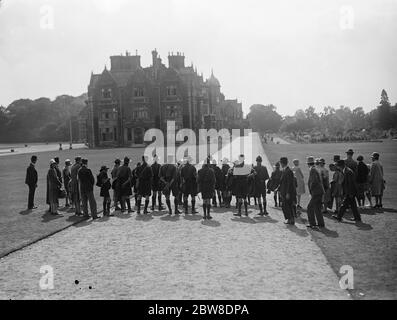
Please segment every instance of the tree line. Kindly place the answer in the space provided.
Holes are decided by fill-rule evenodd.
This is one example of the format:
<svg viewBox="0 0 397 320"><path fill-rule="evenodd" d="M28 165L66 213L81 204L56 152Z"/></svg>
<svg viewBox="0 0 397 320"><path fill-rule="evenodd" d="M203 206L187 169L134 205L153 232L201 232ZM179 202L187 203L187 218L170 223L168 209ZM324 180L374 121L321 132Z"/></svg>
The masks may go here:
<svg viewBox="0 0 397 320"><path fill-rule="evenodd" d="M14 100L7 108L0 106L0 142L50 142L69 141L70 133L70 118L72 121L72 134L75 142L79 139L78 134L78 114L84 109L87 96L85 93L77 97L66 95L59 96L53 101L47 98L40 98L35 100L25 99Z"/></svg>
<svg viewBox="0 0 397 320"><path fill-rule="evenodd" d="M274 105L264 105L256 104L251 106L248 119L252 129L259 132L279 132L287 134L291 139L298 140L320 141L361 140L379 138L383 138L397 133L397 103L393 105L390 102L386 91L382 89L379 105L369 112L365 112L362 107L357 107L353 109L349 107L343 106L336 108L329 106L324 107L322 111L317 112L313 106L310 106L305 109L298 109L294 115L282 117L278 114Z"/></svg>

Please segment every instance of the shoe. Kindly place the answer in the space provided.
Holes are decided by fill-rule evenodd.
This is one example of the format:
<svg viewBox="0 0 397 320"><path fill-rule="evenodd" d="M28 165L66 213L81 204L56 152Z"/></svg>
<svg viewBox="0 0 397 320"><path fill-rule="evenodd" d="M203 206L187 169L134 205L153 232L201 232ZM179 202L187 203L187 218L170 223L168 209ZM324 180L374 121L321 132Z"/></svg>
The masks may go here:
<svg viewBox="0 0 397 320"><path fill-rule="evenodd" d="M320 228L325 228L325 225L315 225Z"/></svg>
<svg viewBox="0 0 397 320"><path fill-rule="evenodd" d="M342 218L340 218L336 215L332 215L332 219L333 218L340 222L342 221Z"/></svg>
<svg viewBox="0 0 397 320"><path fill-rule="evenodd" d="M121 208L118 206L116 206L115 209L115 211L121 211Z"/></svg>
<svg viewBox="0 0 397 320"><path fill-rule="evenodd" d="M305 226L308 228L311 228L312 229L316 227L317 226L314 226L309 224Z"/></svg>
<svg viewBox="0 0 397 320"><path fill-rule="evenodd" d="M241 213L236 213L232 215L237 216L241 217Z"/></svg>
<svg viewBox="0 0 397 320"><path fill-rule="evenodd" d="M356 222L360 222L363 220L359 219L351 218L348 220Z"/></svg>
<svg viewBox="0 0 397 320"><path fill-rule="evenodd" d="M213 219L212 216L208 216L207 219L209 220Z"/></svg>
<svg viewBox="0 0 397 320"><path fill-rule="evenodd" d="M92 217L93 220L96 220L100 218L97 216Z"/></svg>
<svg viewBox="0 0 397 320"><path fill-rule="evenodd" d="M205 216L203 216L203 220L206 220L208 218Z"/></svg>

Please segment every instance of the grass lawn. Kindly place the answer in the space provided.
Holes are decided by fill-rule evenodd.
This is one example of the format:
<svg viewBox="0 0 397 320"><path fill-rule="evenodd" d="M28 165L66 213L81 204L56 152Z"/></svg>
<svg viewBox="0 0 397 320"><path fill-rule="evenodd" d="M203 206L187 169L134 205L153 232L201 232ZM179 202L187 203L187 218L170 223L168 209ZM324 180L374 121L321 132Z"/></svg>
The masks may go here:
<svg viewBox="0 0 397 320"><path fill-rule="evenodd" d="M385 141L381 143L352 143L346 144L342 143L316 144L264 145L269 160L273 164L279 160L281 156L287 156L292 167L292 160L296 158L300 160L302 169L307 183L308 171L306 163L306 156L323 157L328 165L332 160L334 155L339 154L344 158L346 149L352 148L355 152L354 159L362 153L365 162L370 162L370 154L375 151L380 153L380 160L383 164L386 183L386 188L383 201L384 209L376 210L361 210L363 225L356 225L352 222L344 220L341 224L332 219L330 214L326 216L325 222L327 229L323 232L311 231L313 238L320 247L334 270L338 275L341 266L346 265L352 266L354 270L354 289L351 293L354 298L361 299L397 299L397 200L395 196L397 189L397 163L395 158L397 154L397 141ZM305 208L309 200L307 193L302 199L302 206ZM351 217L350 212L345 217ZM306 213L302 214L306 218Z"/></svg>
<svg viewBox="0 0 397 320"><path fill-rule="evenodd" d="M82 219L73 216L73 212L60 211L65 215L62 217L53 217L45 212L49 206L45 204L46 190L46 176L48 169L50 159L59 156L61 163L63 169L64 160L69 159L74 163L74 158L78 155L85 157L89 160L88 166L92 170L95 177L101 165L106 165L112 169L114 159L129 156L133 164L139 161L144 151L144 148L122 148L117 149L89 150L90 149L73 150L67 150L52 152L43 152L37 153L38 159L36 167L39 177L38 187L36 191L35 200L35 205L40 207L32 212L26 211L27 205L28 188L24 183L25 179L26 169L30 162L31 154L12 155L3 157L0 157L0 181L1 185L0 200L0 257L7 253L12 249L19 247L34 240L57 231ZM97 200L98 210L102 210L102 203L99 194L99 188L95 186L94 191ZM61 209L64 205L64 199L60 199L60 203Z"/></svg>

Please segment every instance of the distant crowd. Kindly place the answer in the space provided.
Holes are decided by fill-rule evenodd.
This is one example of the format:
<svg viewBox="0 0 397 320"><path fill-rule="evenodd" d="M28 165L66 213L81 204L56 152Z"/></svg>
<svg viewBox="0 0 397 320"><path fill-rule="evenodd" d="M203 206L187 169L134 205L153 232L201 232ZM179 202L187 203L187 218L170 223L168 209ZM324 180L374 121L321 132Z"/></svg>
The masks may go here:
<svg viewBox="0 0 397 320"><path fill-rule="evenodd" d="M181 207L184 214L196 214L196 197L202 196L203 219L212 219L210 212L212 207L231 207L232 198L235 198L235 216L247 215L253 197L254 205L259 207L259 216L268 215L266 195L272 193L276 208L281 206L286 224L293 225L302 212L301 197L306 191L307 185L311 198L307 207L308 228L325 227L323 215L334 207L334 218L341 221L347 209L351 209L355 221L360 222L361 218L358 207L364 207L367 198L371 207L381 208L385 182L383 176L383 168L379 160L379 153L371 154L372 164L365 164L363 156L358 156L356 162L353 158L354 151L350 149L346 153L346 159L341 159L340 155L335 155L327 170L324 158L307 157L309 176L306 184L298 159L294 159L291 169L287 158L283 157L275 164L273 172L269 175L267 168L263 165L261 156L256 157L256 165L246 165L244 155L240 155L238 159L231 164L225 157L220 165L209 156L198 171L189 156L175 163L160 164L157 156L153 157L151 165L145 155L131 170L129 158L115 159L113 169L103 165L95 177L88 165L88 159L76 157L74 163L67 159L64 167L60 169L60 159L56 157L50 161L47 177L46 203L50 214L59 215L60 199L65 199L65 207L74 209L75 215L89 217L89 207L93 220L98 218L97 204L94 194L95 185L98 189L103 200L103 216L111 216L111 206L112 202L116 211L149 215L149 207L151 199L151 211L157 210L164 211L163 196L169 214L179 215ZM32 210L37 208L34 203L34 197L38 181L38 176L35 167L37 156L32 156L30 165L27 169L25 183L29 186L28 209ZM173 196L174 208L171 204L171 194ZM375 197L375 206L371 201ZM131 200L135 202L133 208Z"/></svg>

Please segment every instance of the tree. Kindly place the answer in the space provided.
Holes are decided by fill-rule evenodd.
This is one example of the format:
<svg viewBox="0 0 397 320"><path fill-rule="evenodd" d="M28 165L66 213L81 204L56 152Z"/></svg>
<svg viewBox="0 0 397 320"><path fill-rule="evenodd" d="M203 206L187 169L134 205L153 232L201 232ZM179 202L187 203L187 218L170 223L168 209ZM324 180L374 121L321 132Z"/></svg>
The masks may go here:
<svg viewBox="0 0 397 320"><path fill-rule="evenodd" d="M387 130L394 126L394 117L392 113L391 106L387 93L384 89L383 89L381 93L381 99L380 104L377 108L377 126L382 129Z"/></svg>
<svg viewBox="0 0 397 320"><path fill-rule="evenodd" d="M267 105L255 104L250 107L250 111L248 117L251 127L254 131L263 132L277 132L280 128L282 121L282 117L276 112L276 108L273 104Z"/></svg>

